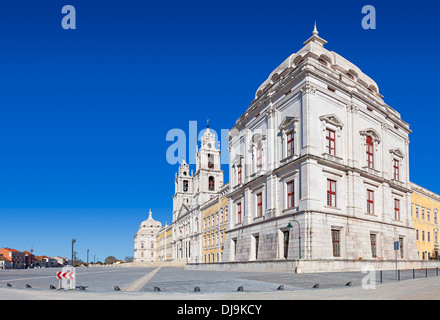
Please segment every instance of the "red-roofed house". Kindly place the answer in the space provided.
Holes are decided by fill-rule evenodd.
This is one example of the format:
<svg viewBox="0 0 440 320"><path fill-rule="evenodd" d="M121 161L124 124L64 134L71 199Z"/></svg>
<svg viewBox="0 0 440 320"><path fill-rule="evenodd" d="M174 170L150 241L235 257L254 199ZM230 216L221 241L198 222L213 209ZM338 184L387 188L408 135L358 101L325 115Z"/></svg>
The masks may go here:
<svg viewBox="0 0 440 320"><path fill-rule="evenodd" d="M25 253L14 249L8 248L0 248L0 254L2 254L4 258L6 258L10 263L11 268L16 269L23 269L25 266Z"/></svg>

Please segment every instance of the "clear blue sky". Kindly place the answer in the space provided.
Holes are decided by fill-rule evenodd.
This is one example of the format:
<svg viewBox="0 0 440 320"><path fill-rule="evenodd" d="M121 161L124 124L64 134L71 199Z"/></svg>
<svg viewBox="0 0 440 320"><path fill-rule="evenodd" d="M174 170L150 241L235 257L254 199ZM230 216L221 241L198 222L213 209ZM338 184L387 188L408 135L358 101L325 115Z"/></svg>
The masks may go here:
<svg viewBox="0 0 440 320"><path fill-rule="evenodd" d="M301 48L304 41L311 36L315 19L321 36L328 41L326 48L337 52L354 63L377 82L386 103L397 110L411 126L410 146L411 180L440 194L440 172L434 168L440 156L437 140L440 109L438 104L439 46L438 4L434 1L270 1L166 1L125 0L113 1L22 0L0 2L0 211L0 245L28 251L32 245L36 254L70 256L70 239L76 238L79 257L85 260L87 248L101 260L110 255L122 259L133 254L133 235L151 207L155 220L171 223L173 181L177 166L166 163L166 150L172 144L165 139L169 129L179 128L187 132L189 121L197 121L201 130L209 117L211 127L217 130L231 128L253 99L256 89L284 59ZM61 29L61 7L69 4L75 6L77 13L77 30ZM367 4L374 5L377 12L377 30L365 30L361 28L362 7ZM430 160L431 169L423 163Z"/></svg>

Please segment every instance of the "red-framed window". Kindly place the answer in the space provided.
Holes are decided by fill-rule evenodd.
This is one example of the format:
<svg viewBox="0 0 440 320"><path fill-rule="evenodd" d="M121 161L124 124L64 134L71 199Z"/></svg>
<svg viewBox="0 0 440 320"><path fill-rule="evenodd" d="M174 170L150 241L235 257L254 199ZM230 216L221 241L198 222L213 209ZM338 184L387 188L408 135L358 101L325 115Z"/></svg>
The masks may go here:
<svg viewBox="0 0 440 320"><path fill-rule="evenodd" d="M367 146L366 154L367 158L367 166L370 168L374 168L374 147L373 140L369 135L366 140Z"/></svg>
<svg viewBox="0 0 440 320"><path fill-rule="evenodd" d="M394 199L394 219L396 220L400 220L400 200L398 199Z"/></svg>
<svg viewBox="0 0 440 320"><path fill-rule="evenodd" d="M367 213L370 214L374 214L374 191L370 190L367 190Z"/></svg>
<svg viewBox="0 0 440 320"><path fill-rule="evenodd" d="M294 132L292 131L287 134L287 156L292 156L294 153Z"/></svg>
<svg viewBox="0 0 440 320"><path fill-rule="evenodd" d="M258 193L256 197L257 197L257 217L261 217L262 215L262 193Z"/></svg>
<svg viewBox="0 0 440 320"><path fill-rule="evenodd" d="M328 179L327 182L327 205L332 207L336 207L336 181L335 181Z"/></svg>
<svg viewBox="0 0 440 320"><path fill-rule="evenodd" d="M293 208L294 206L294 182L292 181L288 183L287 184L287 208Z"/></svg>
<svg viewBox="0 0 440 320"><path fill-rule="evenodd" d="M328 129L326 131L326 147L328 154L333 155L335 155L335 131Z"/></svg>
<svg viewBox="0 0 440 320"><path fill-rule="evenodd" d="M242 219L241 218L242 211L241 213L241 202L239 203L237 203L237 224L241 223Z"/></svg>
<svg viewBox="0 0 440 320"><path fill-rule="evenodd" d="M242 167L240 164L237 168L237 178L238 184L241 184L242 182Z"/></svg>
<svg viewBox="0 0 440 320"><path fill-rule="evenodd" d="M393 174L394 180L399 180L399 162L398 160L394 160L393 163Z"/></svg>

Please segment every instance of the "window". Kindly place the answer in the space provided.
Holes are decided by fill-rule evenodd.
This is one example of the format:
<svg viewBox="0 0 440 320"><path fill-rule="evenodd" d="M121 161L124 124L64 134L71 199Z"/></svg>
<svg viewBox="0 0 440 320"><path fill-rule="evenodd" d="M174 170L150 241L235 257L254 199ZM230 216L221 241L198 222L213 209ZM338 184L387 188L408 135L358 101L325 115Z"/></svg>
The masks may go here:
<svg viewBox="0 0 440 320"><path fill-rule="evenodd" d="M425 209L426 208L422 207L422 212L421 210L422 214L421 216L422 220L425 220Z"/></svg>
<svg viewBox="0 0 440 320"><path fill-rule="evenodd" d="M286 260L288 256L288 252L289 236L289 231L284 231L283 234L283 243L284 253L284 257Z"/></svg>
<svg viewBox="0 0 440 320"><path fill-rule="evenodd" d="M256 170L258 171L262 169L262 145L260 140L257 144L256 155Z"/></svg>
<svg viewBox="0 0 440 320"><path fill-rule="evenodd" d="M422 241L425 241L425 232L426 231L422 230Z"/></svg>
<svg viewBox="0 0 440 320"><path fill-rule="evenodd" d="M329 154L335 156L335 132L329 129L327 129L326 132L326 149L328 153Z"/></svg>
<svg viewBox="0 0 440 320"><path fill-rule="evenodd" d="M374 214L374 191L370 190L367 190L367 213L370 214Z"/></svg>
<svg viewBox="0 0 440 320"><path fill-rule="evenodd" d="M370 234L370 238L371 248L372 256L374 259L377 255L375 254L377 253L376 248L376 234Z"/></svg>
<svg viewBox="0 0 440 320"><path fill-rule="evenodd" d="M333 230L331 231L332 235L332 238L333 254L334 257L340 257L340 230Z"/></svg>
<svg viewBox="0 0 440 320"><path fill-rule="evenodd" d="M208 154L208 168L210 169L214 169L214 155L210 154Z"/></svg>
<svg viewBox="0 0 440 320"><path fill-rule="evenodd" d="M431 240L430 233L428 230L427 235L427 241L430 242Z"/></svg>
<svg viewBox="0 0 440 320"><path fill-rule="evenodd" d="M215 189L215 182L214 177L210 176L209 179L209 191L214 191Z"/></svg>
<svg viewBox="0 0 440 320"><path fill-rule="evenodd" d="M258 193L256 197L257 197L257 217L261 217L262 215L262 193Z"/></svg>
<svg viewBox="0 0 440 320"><path fill-rule="evenodd" d="M418 220L419 216L419 206L416 205L416 217Z"/></svg>
<svg viewBox="0 0 440 320"><path fill-rule="evenodd" d="M327 183L327 206L336 207L336 181L330 180L328 178Z"/></svg>
<svg viewBox="0 0 440 320"><path fill-rule="evenodd" d="M438 224L437 211L437 209L435 209L434 212L434 224Z"/></svg>
<svg viewBox="0 0 440 320"><path fill-rule="evenodd" d="M257 261L258 257L259 241L259 236L255 236L254 239L255 237L255 258Z"/></svg>
<svg viewBox="0 0 440 320"><path fill-rule="evenodd" d="M237 168L237 180L238 184L241 184L242 182L242 167L240 164Z"/></svg>
<svg viewBox="0 0 440 320"><path fill-rule="evenodd" d="M373 140L371 136L368 136L366 140L367 146L366 152L367 160L367 166L370 168L374 169L374 149Z"/></svg>
<svg viewBox="0 0 440 320"><path fill-rule="evenodd" d="M402 258L404 258L404 240L403 238L399 238L399 242L400 256Z"/></svg>
<svg viewBox="0 0 440 320"><path fill-rule="evenodd" d="M427 212L427 221L430 222L430 213L431 211L428 207Z"/></svg>
<svg viewBox="0 0 440 320"><path fill-rule="evenodd" d="M348 73L346 75L352 80L354 80L354 76L352 74Z"/></svg>
<svg viewBox="0 0 440 320"><path fill-rule="evenodd" d="M287 184L287 208L293 208L294 206L294 182L292 181L288 183Z"/></svg>
<svg viewBox="0 0 440 320"><path fill-rule="evenodd" d="M394 219L396 220L400 220L400 200L396 199L394 201Z"/></svg>
<svg viewBox="0 0 440 320"><path fill-rule="evenodd" d="M237 224L240 224L241 222L241 203L238 203L237 206Z"/></svg>
<svg viewBox="0 0 440 320"><path fill-rule="evenodd" d="M419 231L420 230L416 229L416 239L418 242L419 238Z"/></svg>
<svg viewBox="0 0 440 320"><path fill-rule="evenodd" d="M188 191L188 182L189 181L185 180L183 182L183 191L186 192Z"/></svg>
<svg viewBox="0 0 440 320"><path fill-rule="evenodd" d="M319 61L323 66L327 66L327 62L323 59L319 59Z"/></svg>
<svg viewBox="0 0 440 320"><path fill-rule="evenodd" d="M398 160L394 160L393 163L393 176L394 180L399 180L399 162Z"/></svg>
<svg viewBox="0 0 440 320"><path fill-rule="evenodd" d="M292 131L287 134L287 155L288 157L293 155L294 153L294 132Z"/></svg>

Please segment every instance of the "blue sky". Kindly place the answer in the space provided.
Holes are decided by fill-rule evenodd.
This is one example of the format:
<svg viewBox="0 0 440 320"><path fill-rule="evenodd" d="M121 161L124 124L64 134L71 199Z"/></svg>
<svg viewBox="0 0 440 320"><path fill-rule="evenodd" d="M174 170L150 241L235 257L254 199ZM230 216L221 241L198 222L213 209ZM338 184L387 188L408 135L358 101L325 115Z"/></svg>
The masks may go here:
<svg viewBox="0 0 440 320"><path fill-rule="evenodd" d="M133 235L151 207L154 219L171 224L175 166L166 162L166 150L172 144L166 141L166 133L175 127L188 132L189 121L197 121L200 131L210 117L210 126L217 131L231 128L253 99L256 89L284 59L301 48L304 41L310 37L316 19L320 36L328 41L326 48L337 52L354 63L377 82L386 103L397 110L411 126L410 163L410 180L440 194L440 174L438 170L428 170L425 161L436 164L440 154L436 141L439 110L438 103L439 45L438 5L433 0L415 3L407 1L253 1L181 1L151 2L139 0L109 1L21 0L0 2L0 151L0 245L25 250L34 249L36 254L70 256L70 239L76 238L79 257L86 260L86 249L101 259L113 255L121 259L133 255ZM69 4L75 6L77 13L77 30L61 29L61 7ZM361 27L362 7L367 4L375 6L377 14L377 30L365 30Z"/></svg>

